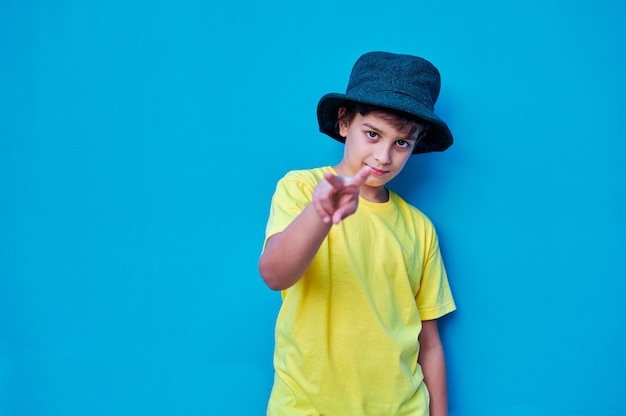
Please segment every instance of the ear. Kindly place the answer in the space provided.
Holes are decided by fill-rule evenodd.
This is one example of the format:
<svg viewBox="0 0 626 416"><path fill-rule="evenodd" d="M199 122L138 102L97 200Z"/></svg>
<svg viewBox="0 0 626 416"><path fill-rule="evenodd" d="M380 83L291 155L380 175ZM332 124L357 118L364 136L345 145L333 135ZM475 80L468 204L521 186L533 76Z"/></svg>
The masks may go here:
<svg viewBox="0 0 626 416"><path fill-rule="evenodd" d="M343 106L338 109L338 128L339 134L340 136L345 138L347 135L349 124L347 120L342 118L346 112L346 107Z"/></svg>

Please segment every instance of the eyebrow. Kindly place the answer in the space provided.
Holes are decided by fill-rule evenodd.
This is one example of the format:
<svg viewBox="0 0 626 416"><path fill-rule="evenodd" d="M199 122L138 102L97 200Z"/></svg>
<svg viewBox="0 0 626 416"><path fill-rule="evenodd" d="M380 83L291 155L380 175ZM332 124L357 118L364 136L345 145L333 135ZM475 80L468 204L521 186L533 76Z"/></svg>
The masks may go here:
<svg viewBox="0 0 626 416"><path fill-rule="evenodd" d="M382 132L381 131L380 129L373 125L369 123L365 122L366 123L362 123L362 125L371 129L378 133ZM418 140L417 139L416 137L412 137L406 136L408 137L402 137L395 139L397 140L401 140L414 142Z"/></svg>

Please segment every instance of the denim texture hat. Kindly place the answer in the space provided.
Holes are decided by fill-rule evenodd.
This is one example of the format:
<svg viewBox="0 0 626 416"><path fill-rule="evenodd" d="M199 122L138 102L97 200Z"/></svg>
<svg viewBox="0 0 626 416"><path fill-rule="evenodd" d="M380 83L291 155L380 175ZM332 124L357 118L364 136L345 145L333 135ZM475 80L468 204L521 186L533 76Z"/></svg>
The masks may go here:
<svg viewBox="0 0 626 416"><path fill-rule="evenodd" d="M338 110L348 101L378 106L406 113L428 122L429 126L427 133L416 144L412 154L425 153L444 150L453 144L453 137L446 123L434 114L434 105L440 93L440 73L433 64L422 58L410 55L396 54L385 52L370 52L361 56L354 64L345 94L333 93L324 95L318 103L317 114L320 131L341 142L345 142L345 138L338 134Z"/></svg>

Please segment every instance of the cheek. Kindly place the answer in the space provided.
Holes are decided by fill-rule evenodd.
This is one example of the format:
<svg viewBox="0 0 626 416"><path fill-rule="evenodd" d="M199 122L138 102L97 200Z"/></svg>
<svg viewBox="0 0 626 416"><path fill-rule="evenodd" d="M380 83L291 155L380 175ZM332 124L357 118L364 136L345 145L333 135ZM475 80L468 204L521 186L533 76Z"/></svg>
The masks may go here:
<svg viewBox="0 0 626 416"><path fill-rule="evenodd" d="M396 164L398 170L402 170L408 161L411 154L412 153L403 153L399 155L397 155Z"/></svg>
<svg viewBox="0 0 626 416"><path fill-rule="evenodd" d="M394 160L393 163L394 170L396 174L402 170L406 164L407 160L408 159L402 158L398 158Z"/></svg>

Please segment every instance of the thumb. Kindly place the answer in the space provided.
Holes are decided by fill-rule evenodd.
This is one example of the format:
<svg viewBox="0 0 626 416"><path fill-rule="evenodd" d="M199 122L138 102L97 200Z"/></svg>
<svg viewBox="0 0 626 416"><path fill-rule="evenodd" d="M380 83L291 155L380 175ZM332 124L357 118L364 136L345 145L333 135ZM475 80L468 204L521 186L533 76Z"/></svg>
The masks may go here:
<svg viewBox="0 0 626 416"><path fill-rule="evenodd" d="M336 190L342 188L346 185L346 178L342 176L338 175L333 175L333 174L329 172L325 172L324 176L325 176L326 181Z"/></svg>

